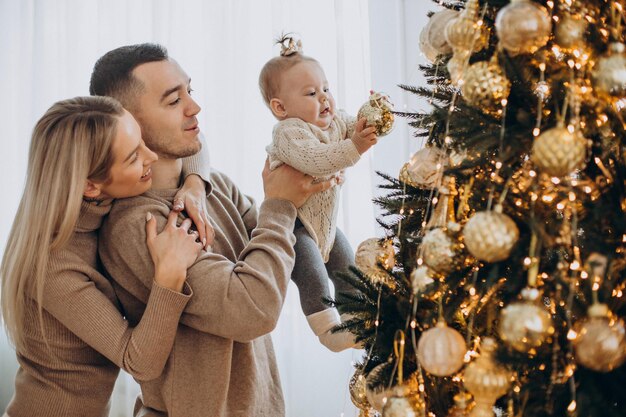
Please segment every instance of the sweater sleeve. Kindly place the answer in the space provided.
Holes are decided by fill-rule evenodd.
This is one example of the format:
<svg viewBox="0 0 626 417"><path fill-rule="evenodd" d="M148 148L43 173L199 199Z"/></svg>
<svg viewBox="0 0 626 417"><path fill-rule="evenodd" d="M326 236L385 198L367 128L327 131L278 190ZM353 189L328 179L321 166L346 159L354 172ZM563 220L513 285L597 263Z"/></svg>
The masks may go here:
<svg viewBox="0 0 626 417"><path fill-rule="evenodd" d="M196 153L196 154L182 159L182 174L183 178L193 174L198 175L205 183L210 184L209 180L211 173L210 160L207 146L202 133L200 133L199 138L202 146L200 152Z"/></svg>
<svg viewBox="0 0 626 417"><path fill-rule="evenodd" d="M262 203L259 211L257 227L252 231L250 240L234 262L219 253L203 252L195 263L187 271L187 282L193 290L194 296L187 305L181 317L181 323L199 331L240 342L247 342L270 332L275 328L283 304L295 257L293 229L297 212L293 204L285 200L269 199ZM145 242L145 227L138 227L148 210L157 218L159 230L165 225L169 209L165 204L158 206L159 202L153 201L149 204L120 210L121 217L111 213L101 231L101 254L107 270L124 289L142 303L146 304L148 290L152 284L151 276L153 268Z"/></svg>
<svg viewBox="0 0 626 417"><path fill-rule="evenodd" d="M278 159L302 172L315 177L322 177L330 175L353 165L359 160L360 156L352 140L340 140L334 143L323 143L314 134L306 123L300 120L290 119L276 125L273 132L273 143L271 149L272 154Z"/></svg>
<svg viewBox="0 0 626 417"><path fill-rule="evenodd" d="M150 380L160 376L171 351L180 316L191 297L191 290L187 285L183 294L156 285L152 285L143 319L132 329L117 308L95 285L86 275L76 271L66 270L47 278L43 308L51 314L79 338L138 380Z"/></svg>

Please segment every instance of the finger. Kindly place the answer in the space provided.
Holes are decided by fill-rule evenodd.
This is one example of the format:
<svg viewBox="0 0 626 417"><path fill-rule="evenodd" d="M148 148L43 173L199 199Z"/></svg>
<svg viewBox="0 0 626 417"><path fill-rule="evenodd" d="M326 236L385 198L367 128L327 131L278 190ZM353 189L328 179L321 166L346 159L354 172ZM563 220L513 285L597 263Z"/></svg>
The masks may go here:
<svg viewBox="0 0 626 417"><path fill-rule="evenodd" d="M146 215L146 237L147 235L146 241L149 242L156 238L157 233L156 226L156 220L149 211Z"/></svg>
<svg viewBox="0 0 626 417"><path fill-rule="evenodd" d="M183 221L179 227L187 232L189 232L190 226L191 228L192 223L191 219L187 218L183 220Z"/></svg>
<svg viewBox="0 0 626 417"><path fill-rule="evenodd" d="M270 170L270 167L269 158L266 158L263 171L262 172L262 176L265 177L269 174Z"/></svg>
<svg viewBox="0 0 626 417"><path fill-rule="evenodd" d="M337 184L337 180L334 178L330 178L332 179L322 181L311 185L310 190L313 193L324 191L333 187Z"/></svg>
<svg viewBox="0 0 626 417"><path fill-rule="evenodd" d="M214 229L211 224L207 221L206 224L206 239L203 243L204 247L207 248L213 244L215 236L215 232Z"/></svg>
<svg viewBox="0 0 626 417"><path fill-rule="evenodd" d="M363 117L362 118L358 120L355 126L355 130L358 132L362 131L365 127L367 122L367 118Z"/></svg>
<svg viewBox="0 0 626 417"><path fill-rule="evenodd" d="M198 213L199 215L196 220L196 217L190 215L194 221L195 226L196 224L196 229L198 232L199 238L202 243L206 238L206 220L203 218L205 217L204 213L200 214Z"/></svg>
<svg viewBox="0 0 626 417"><path fill-rule="evenodd" d="M176 211L182 211L184 208L184 201L182 198L178 197L176 197L173 202L173 210Z"/></svg>
<svg viewBox="0 0 626 417"><path fill-rule="evenodd" d="M176 223L178 216L178 212L171 210L168 216L166 227L176 227Z"/></svg>
<svg viewBox="0 0 626 417"><path fill-rule="evenodd" d="M366 128L361 132L362 136L367 136L371 134L376 132L376 128L375 126L371 126Z"/></svg>

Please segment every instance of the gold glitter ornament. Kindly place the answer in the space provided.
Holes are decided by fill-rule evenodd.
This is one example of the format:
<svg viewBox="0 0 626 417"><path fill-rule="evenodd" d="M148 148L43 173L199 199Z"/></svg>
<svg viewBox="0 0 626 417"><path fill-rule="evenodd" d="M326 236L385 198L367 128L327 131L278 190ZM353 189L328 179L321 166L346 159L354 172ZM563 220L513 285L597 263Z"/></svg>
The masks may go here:
<svg viewBox="0 0 626 417"><path fill-rule="evenodd" d="M392 390L393 394L390 398L389 396L382 409L382 417L421 417L423 412L424 406L423 402L411 395L410 390L407 386L397 386Z"/></svg>
<svg viewBox="0 0 626 417"><path fill-rule="evenodd" d="M534 2L527 0L512 0L509 4L501 9L497 14L495 24L496 30L501 46L508 51L511 55L533 53L542 47L546 45L550 37L552 27L550 15L546 8Z"/></svg>
<svg viewBox="0 0 626 417"><path fill-rule="evenodd" d="M422 334L418 342L417 351L417 355L422 368L431 374L437 376L450 376L460 370L464 363L464 358L467 350L464 338L458 331L450 327L441 318L435 327L429 329Z"/></svg>
<svg viewBox="0 0 626 417"><path fill-rule="evenodd" d="M584 168L587 156L587 141L579 130L571 131L560 122L557 126L544 132L534 140L531 153L531 161L543 172L554 177L562 177L570 174L577 170Z"/></svg>
<svg viewBox="0 0 626 417"><path fill-rule="evenodd" d="M493 356L497 346L495 340L490 337L486 337L481 341L480 356L466 367L463 380L465 388L474 396L475 405L468 416L473 417L494 417L493 406L498 398L507 393L510 383L511 374L503 367L495 362Z"/></svg>
<svg viewBox="0 0 626 417"><path fill-rule="evenodd" d="M576 362L588 368L600 372L609 372L621 366L626 361L626 331L622 320L613 316L606 304L596 303L588 308L588 317L576 329L578 335L574 342Z"/></svg>
<svg viewBox="0 0 626 417"><path fill-rule="evenodd" d="M472 398L470 394L464 391L463 392L457 393L454 397L454 405L450 409L448 413L447 417L469 417L473 404Z"/></svg>
<svg viewBox="0 0 626 417"><path fill-rule="evenodd" d="M556 25L555 34L555 39L561 50L569 52L576 50L582 50L584 47L584 36L587 30L587 21L580 16L579 15L565 14Z"/></svg>
<svg viewBox="0 0 626 417"><path fill-rule="evenodd" d="M393 106L388 96L379 92L371 91L369 99L359 110L357 115L357 119L366 118L368 126L375 126L377 136L381 137L386 135L391 132L394 123Z"/></svg>
<svg viewBox="0 0 626 417"><path fill-rule="evenodd" d="M435 62L438 56L443 55L447 55L452 53L452 48L447 42L445 35L445 30L446 26L450 21L458 16L458 12L450 9L445 9L433 14L420 33L419 39L420 41L420 48L425 55L431 62Z"/></svg>
<svg viewBox="0 0 626 417"><path fill-rule="evenodd" d="M493 211L486 211L475 213L464 226L463 231L464 242L470 254L480 260L487 262L498 262L507 259L512 249L519 238L519 229L513 220L507 215L502 213L502 206L497 204Z"/></svg>
<svg viewBox="0 0 626 417"><path fill-rule="evenodd" d="M448 61L447 66L448 71L450 75L450 80L453 85L457 86L463 78L463 73L467 63L468 58L469 57L463 54L459 54L455 53L452 58Z"/></svg>
<svg viewBox="0 0 626 417"><path fill-rule="evenodd" d="M456 18L450 20L445 28L445 38L448 44L454 51L456 55L459 52L478 52L488 45L489 32L484 25L478 23L478 0L468 0L466 7Z"/></svg>
<svg viewBox="0 0 626 417"><path fill-rule="evenodd" d="M593 84L596 92L605 99L610 101L626 96L626 56L625 51L626 47L623 43L614 42L609 45L608 53L597 60L592 73Z"/></svg>
<svg viewBox="0 0 626 417"><path fill-rule="evenodd" d="M358 247L355 256L355 263L356 267L368 276L373 283L382 283L387 285L391 285L390 278L388 272L392 270L395 263L395 252L391 240L385 240L381 243L380 239L376 238L371 238L362 242Z"/></svg>
<svg viewBox="0 0 626 417"><path fill-rule="evenodd" d="M412 289L413 295L424 291L430 284L434 283L433 272L426 266L423 265L416 268L412 271L410 276L411 280Z"/></svg>
<svg viewBox="0 0 626 417"><path fill-rule="evenodd" d="M475 63L468 67L463 76L463 82L461 86L461 92L465 100L470 104L480 109L486 113L496 116L501 115L502 104L502 100L508 98L510 92L511 84L502 70L498 63L497 55L495 55L488 61L483 61Z"/></svg>
<svg viewBox="0 0 626 417"><path fill-rule="evenodd" d="M441 274L446 274L452 271L456 264L456 258L458 254L457 247L455 243L442 228L437 228L427 232L422 241L421 248L421 253L425 264L434 271Z"/></svg>
<svg viewBox="0 0 626 417"><path fill-rule="evenodd" d="M349 389L351 401L360 412L359 417L369 417L369 411L371 407L367 399L366 392L366 382L365 378L362 373L362 370L357 369L351 378L349 384Z"/></svg>
<svg viewBox="0 0 626 417"><path fill-rule="evenodd" d="M502 340L517 351L534 355L536 352L536 348L540 347L555 331L550 313L541 303L539 289L528 287L522 290L522 301L513 302L502 310L499 325L499 333Z"/></svg>
<svg viewBox="0 0 626 417"><path fill-rule="evenodd" d="M412 155L410 160L402 168L400 176L400 180L415 187L427 189L435 187L440 181L443 175L443 171L447 165L448 157L444 151L439 148L432 146L427 146L416 152Z"/></svg>

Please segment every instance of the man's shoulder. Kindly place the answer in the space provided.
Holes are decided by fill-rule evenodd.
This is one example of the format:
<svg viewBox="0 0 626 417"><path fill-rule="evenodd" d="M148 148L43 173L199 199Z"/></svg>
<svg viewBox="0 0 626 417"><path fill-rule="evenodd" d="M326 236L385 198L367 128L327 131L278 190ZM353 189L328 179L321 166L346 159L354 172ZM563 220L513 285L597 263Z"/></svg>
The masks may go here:
<svg viewBox="0 0 626 417"><path fill-rule="evenodd" d="M111 233L117 229L126 229L130 228L135 229L137 224L143 224L147 212L151 212L156 213L160 211L170 211L166 202L149 193L146 193L141 195L133 197L115 200L112 208L108 216L106 217L100 230L101 239L103 234ZM117 235L115 232L113 236Z"/></svg>

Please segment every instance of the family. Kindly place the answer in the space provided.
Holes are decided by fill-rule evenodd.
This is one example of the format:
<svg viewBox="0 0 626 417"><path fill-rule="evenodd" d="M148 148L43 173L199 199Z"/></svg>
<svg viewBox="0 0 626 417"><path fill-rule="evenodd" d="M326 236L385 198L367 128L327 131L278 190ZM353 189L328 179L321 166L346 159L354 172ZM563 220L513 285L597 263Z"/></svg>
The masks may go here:
<svg viewBox="0 0 626 417"><path fill-rule="evenodd" d="M273 416L285 416L284 401L270 333L277 324L290 278L297 284L302 307L311 329L332 352L359 346L350 332L331 333L346 317L321 301L331 296L327 280L353 263L354 253L336 224L342 170L353 165L377 140L375 129L337 109L323 70L316 60L303 54L299 43L288 37L281 39L282 52L263 67L259 80L262 97L277 120L263 173L264 200L258 206L225 175L211 169L196 117L201 109L192 97L191 78L160 44L127 45L105 53L94 65L88 95L56 102L36 123L31 140L25 186L0 267L2 318L20 364L15 380L15 394L4 414L8 417L39 416L107 416L111 393L120 368L132 375L142 386L134 408L134 416ZM337 298L352 289L334 280Z"/></svg>

